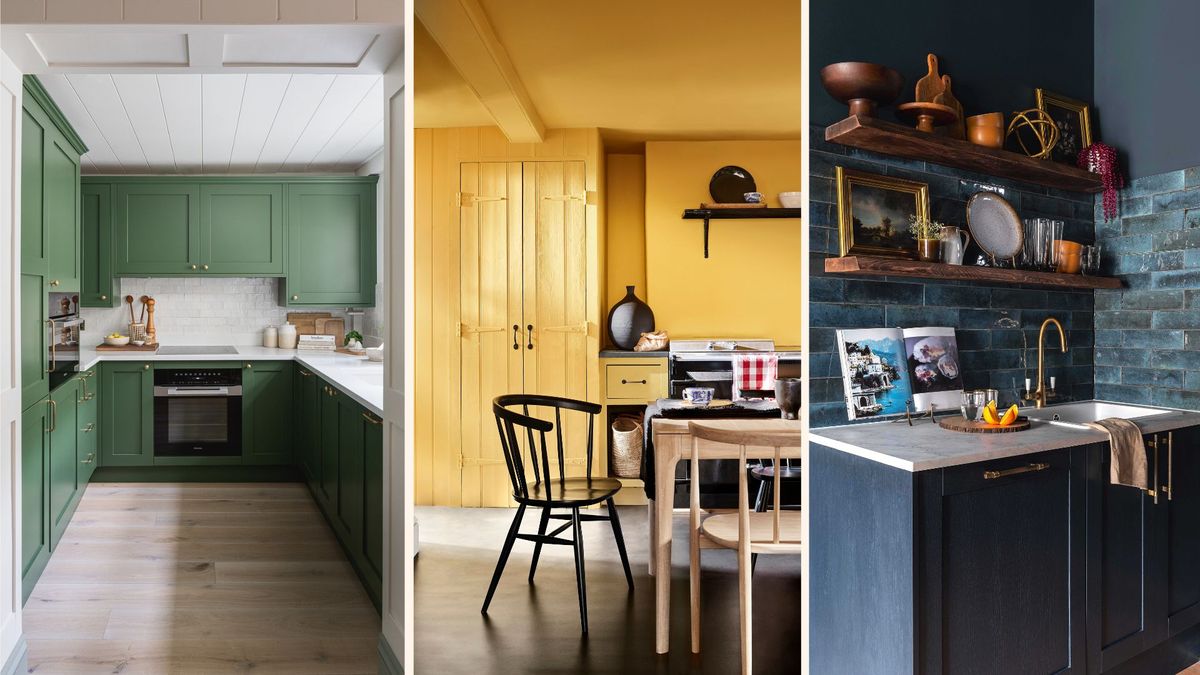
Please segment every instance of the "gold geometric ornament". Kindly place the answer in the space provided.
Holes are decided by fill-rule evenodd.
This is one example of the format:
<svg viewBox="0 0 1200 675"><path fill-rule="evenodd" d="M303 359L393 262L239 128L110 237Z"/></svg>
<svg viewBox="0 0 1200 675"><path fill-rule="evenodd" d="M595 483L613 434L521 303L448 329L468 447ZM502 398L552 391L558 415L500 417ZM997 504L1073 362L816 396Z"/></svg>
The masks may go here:
<svg viewBox="0 0 1200 675"><path fill-rule="evenodd" d="M1043 159L1048 159L1052 150L1057 143L1059 134L1056 124L1051 116L1044 111L1035 108L1014 113L1006 132L1006 137L1014 135L1022 151L1032 158ZM1036 142L1036 152L1031 151L1026 143L1026 137L1031 137L1030 145Z"/></svg>

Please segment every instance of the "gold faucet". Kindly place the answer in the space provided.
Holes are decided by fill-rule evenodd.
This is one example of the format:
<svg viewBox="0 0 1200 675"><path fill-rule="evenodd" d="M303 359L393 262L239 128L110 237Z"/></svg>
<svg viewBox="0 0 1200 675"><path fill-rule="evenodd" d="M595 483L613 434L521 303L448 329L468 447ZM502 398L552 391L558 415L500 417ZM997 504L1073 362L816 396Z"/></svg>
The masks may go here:
<svg viewBox="0 0 1200 675"><path fill-rule="evenodd" d="M1044 408L1048 397L1054 396L1047 391L1044 381L1044 338L1047 326L1053 324L1058 330L1060 337L1061 349L1062 353L1067 353L1067 341L1061 323L1056 319L1052 317L1044 320L1040 327L1038 341L1037 384L1037 389L1031 394L1026 394L1025 399L1035 401L1035 408Z"/></svg>

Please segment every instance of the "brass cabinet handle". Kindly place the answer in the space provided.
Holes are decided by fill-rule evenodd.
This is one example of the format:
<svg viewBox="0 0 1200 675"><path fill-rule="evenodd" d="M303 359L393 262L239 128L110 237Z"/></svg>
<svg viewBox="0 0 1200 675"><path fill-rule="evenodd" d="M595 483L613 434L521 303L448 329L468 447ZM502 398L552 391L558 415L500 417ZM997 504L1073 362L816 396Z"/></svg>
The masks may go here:
<svg viewBox="0 0 1200 675"><path fill-rule="evenodd" d="M1168 478L1166 486L1164 488L1168 501L1173 501L1173 432L1168 432L1168 464L1167 468L1168 472Z"/></svg>
<svg viewBox="0 0 1200 675"><path fill-rule="evenodd" d="M532 350L534 347L532 340L532 337L534 328L533 324L527 324L527 349Z"/></svg>
<svg viewBox="0 0 1200 675"><path fill-rule="evenodd" d="M90 464L94 462L95 453L90 453L85 459L81 460L81 464Z"/></svg>
<svg viewBox="0 0 1200 675"><path fill-rule="evenodd" d="M209 269L209 265L205 264L203 266L202 264L202 269L206 271Z"/></svg>
<svg viewBox="0 0 1200 675"><path fill-rule="evenodd" d="M311 376L311 373L305 371L301 369L299 372L301 376L307 377Z"/></svg>
<svg viewBox="0 0 1200 675"><path fill-rule="evenodd" d="M299 295L295 294L294 293L291 297L292 300L294 301L299 300Z"/></svg>
<svg viewBox="0 0 1200 675"><path fill-rule="evenodd" d="M648 382L646 379L631 381L625 379L621 379L621 384L630 384L630 383L646 385Z"/></svg>
<svg viewBox="0 0 1200 675"><path fill-rule="evenodd" d="M53 432L56 430L57 414L57 402L52 398L47 400L51 408L51 418L49 432Z"/></svg>
<svg viewBox="0 0 1200 675"><path fill-rule="evenodd" d="M191 270L197 270L198 268L198 266L194 264L190 265L190 267Z"/></svg>
<svg viewBox="0 0 1200 675"><path fill-rule="evenodd" d="M1050 464L1046 463L1031 463L1027 465L1003 470L992 470L983 472L983 479L990 480L1026 473L1037 472L1050 468Z"/></svg>
<svg viewBox="0 0 1200 675"><path fill-rule="evenodd" d="M1153 504L1157 505L1159 498L1159 490L1156 490L1159 473L1159 436L1156 434L1146 442L1146 446L1154 450L1154 457L1153 468L1148 482L1150 486L1145 492L1153 499Z"/></svg>
<svg viewBox="0 0 1200 675"><path fill-rule="evenodd" d="M252 368L252 364L251 363L247 363L245 366L245 368L250 369Z"/></svg>
<svg viewBox="0 0 1200 675"><path fill-rule="evenodd" d="M364 419L371 423L377 425L379 425L383 422L379 419L378 419L369 413L363 411L362 415Z"/></svg>
<svg viewBox="0 0 1200 675"><path fill-rule="evenodd" d="M77 401L80 402L85 402L91 400L91 397L87 391L87 386L86 381L88 377L85 373L77 377L81 384L81 394Z"/></svg>
<svg viewBox="0 0 1200 675"><path fill-rule="evenodd" d="M107 295L103 294L102 293L99 297L100 300L102 301L106 301L109 299Z"/></svg>
<svg viewBox="0 0 1200 675"><path fill-rule="evenodd" d="M151 365L147 363L143 365L144 370L149 370L151 367Z"/></svg>
<svg viewBox="0 0 1200 675"><path fill-rule="evenodd" d="M79 430L84 433L92 432L95 428L95 423L90 423L85 427Z"/></svg>
<svg viewBox="0 0 1200 675"><path fill-rule="evenodd" d="M51 287L56 287L60 285L60 280L51 280L48 285L53 286Z"/></svg>
<svg viewBox="0 0 1200 675"><path fill-rule="evenodd" d="M50 330L49 340L50 342L50 348L51 362L50 366L46 371L46 373L51 373L55 372L56 364L56 360L55 321L52 319L46 320Z"/></svg>

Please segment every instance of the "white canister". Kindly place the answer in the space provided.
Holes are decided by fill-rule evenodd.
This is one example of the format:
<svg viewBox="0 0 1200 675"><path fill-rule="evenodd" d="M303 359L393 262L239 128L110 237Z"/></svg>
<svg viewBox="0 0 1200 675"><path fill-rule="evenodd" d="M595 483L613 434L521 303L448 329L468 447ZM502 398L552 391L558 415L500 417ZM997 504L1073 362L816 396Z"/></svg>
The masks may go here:
<svg viewBox="0 0 1200 675"><path fill-rule="evenodd" d="M263 336L263 347L269 348L273 348L277 347L278 341L278 332L275 326L268 326L264 329Z"/></svg>
<svg viewBox="0 0 1200 675"><path fill-rule="evenodd" d="M298 337L295 325L290 323L286 323L278 327L278 347L282 349L295 349L297 344Z"/></svg>

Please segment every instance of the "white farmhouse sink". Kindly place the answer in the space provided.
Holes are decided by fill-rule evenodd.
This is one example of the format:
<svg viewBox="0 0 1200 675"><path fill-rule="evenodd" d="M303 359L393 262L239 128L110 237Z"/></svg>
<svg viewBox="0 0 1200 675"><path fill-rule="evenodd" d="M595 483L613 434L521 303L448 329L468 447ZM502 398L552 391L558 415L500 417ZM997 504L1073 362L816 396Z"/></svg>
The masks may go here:
<svg viewBox="0 0 1200 675"><path fill-rule="evenodd" d="M1029 419L1077 427L1086 423L1108 418L1134 419L1168 413L1168 410L1098 401L1087 401L1050 406L1040 409L1027 409L1024 413Z"/></svg>

